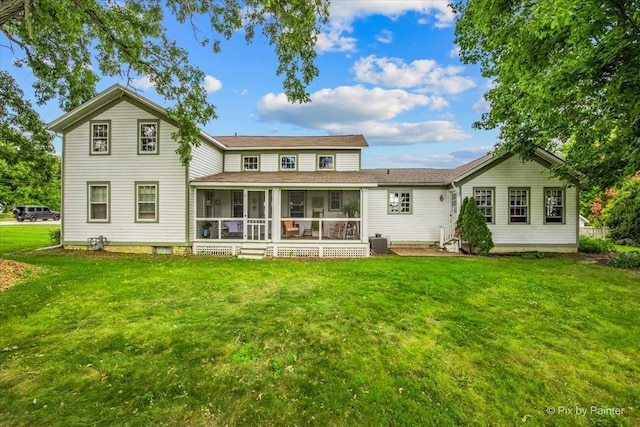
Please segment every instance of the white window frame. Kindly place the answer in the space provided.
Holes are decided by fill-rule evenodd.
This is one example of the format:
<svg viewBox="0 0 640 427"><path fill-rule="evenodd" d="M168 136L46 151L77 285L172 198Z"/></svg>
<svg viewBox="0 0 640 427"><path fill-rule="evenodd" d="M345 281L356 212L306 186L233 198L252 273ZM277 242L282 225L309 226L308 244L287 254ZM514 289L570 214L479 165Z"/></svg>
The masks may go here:
<svg viewBox="0 0 640 427"><path fill-rule="evenodd" d="M252 155L248 156L244 156L242 157L243 167L243 171L259 171L259 156L255 156ZM255 167L249 167L247 166L252 166L255 165ZM255 160L255 162L254 162L250 160Z"/></svg>
<svg viewBox="0 0 640 427"><path fill-rule="evenodd" d="M321 154L317 156L317 170L322 171L331 171L335 170L335 155L331 154ZM321 161L324 158L331 158L330 165L330 167L322 167L323 165Z"/></svg>
<svg viewBox="0 0 640 427"><path fill-rule="evenodd" d="M283 171L293 171L297 170L297 156L295 155L280 155L280 170ZM292 168L289 164L288 166L290 167L285 167L285 160L288 163L292 162Z"/></svg>
<svg viewBox="0 0 640 427"><path fill-rule="evenodd" d="M87 222L99 222L101 223L110 222L110 182L87 182ZM106 200L102 201L94 201L92 197L92 188L97 188L102 187L106 188L105 195ZM94 212L93 207L99 205L105 205L105 218L96 218L93 216Z"/></svg>
<svg viewBox="0 0 640 427"><path fill-rule="evenodd" d="M155 223L159 221L159 186L158 182L135 182L135 222L148 223ZM141 194L140 189L143 187L154 187L153 197L154 195L153 201L141 200L140 198ZM141 204L148 205L153 205L153 218L142 218L141 215L144 211L140 209Z"/></svg>
<svg viewBox="0 0 640 427"><path fill-rule="evenodd" d="M333 212L337 212L341 211L342 205L342 190L330 190L329 193L329 211ZM337 206L333 204L337 201ZM338 197L333 197L336 196Z"/></svg>

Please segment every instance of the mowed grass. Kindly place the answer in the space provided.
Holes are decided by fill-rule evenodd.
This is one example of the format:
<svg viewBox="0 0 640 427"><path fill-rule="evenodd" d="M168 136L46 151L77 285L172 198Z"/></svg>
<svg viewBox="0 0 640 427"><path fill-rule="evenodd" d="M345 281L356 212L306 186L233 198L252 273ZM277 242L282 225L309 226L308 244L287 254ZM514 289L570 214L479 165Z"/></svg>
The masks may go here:
<svg viewBox="0 0 640 427"><path fill-rule="evenodd" d="M101 253L58 252L16 253L4 256L42 267L40 275L0 294L0 425L252 425L385 425L439 426L446 425L639 425L640 391L640 274L562 258L538 259L508 258L410 258L388 257L341 261L245 260L186 257L124 256ZM586 409L586 415L576 415L576 408Z"/></svg>

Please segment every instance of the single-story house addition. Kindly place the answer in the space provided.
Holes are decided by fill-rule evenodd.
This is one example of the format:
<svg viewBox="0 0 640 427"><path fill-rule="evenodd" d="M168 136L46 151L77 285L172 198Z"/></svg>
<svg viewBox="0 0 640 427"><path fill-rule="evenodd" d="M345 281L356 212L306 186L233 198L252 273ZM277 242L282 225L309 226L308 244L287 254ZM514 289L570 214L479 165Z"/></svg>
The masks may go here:
<svg viewBox="0 0 640 427"><path fill-rule="evenodd" d="M362 257L370 255L369 238L377 234L386 238L391 246L436 246L456 250L455 223L462 199L473 195L493 234L494 252L539 250L569 252L578 250L578 182L572 178L565 180L551 175L548 168L562 161L550 153L539 149L531 162L523 162L516 155L488 155L454 169L361 169L362 152L368 145L363 135L290 137L238 136L213 137L201 132L199 146L193 149L191 164L183 167L176 152L177 144L170 136L177 128L163 108L117 84L48 125L63 137L62 206L62 244L67 248L86 248L88 238L104 235L110 241L107 250L222 255L253 253L267 256Z"/></svg>

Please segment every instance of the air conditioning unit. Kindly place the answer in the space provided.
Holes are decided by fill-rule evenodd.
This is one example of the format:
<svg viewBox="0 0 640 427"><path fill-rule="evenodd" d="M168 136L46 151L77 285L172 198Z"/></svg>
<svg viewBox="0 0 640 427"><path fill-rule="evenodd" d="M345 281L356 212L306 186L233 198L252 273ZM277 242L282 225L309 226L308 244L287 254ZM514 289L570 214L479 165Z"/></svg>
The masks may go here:
<svg viewBox="0 0 640 427"><path fill-rule="evenodd" d="M388 245L387 238L381 237L370 237L369 240L371 251L377 254L387 254L388 252Z"/></svg>

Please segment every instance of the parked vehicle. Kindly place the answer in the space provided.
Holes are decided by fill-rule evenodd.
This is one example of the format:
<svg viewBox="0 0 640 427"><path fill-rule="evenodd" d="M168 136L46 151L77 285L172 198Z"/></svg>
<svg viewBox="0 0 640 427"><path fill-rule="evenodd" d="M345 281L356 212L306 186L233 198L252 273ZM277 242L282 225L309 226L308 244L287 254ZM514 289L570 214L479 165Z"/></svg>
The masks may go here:
<svg viewBox="0 0 640 427"><path fill-rule="evenodd" d="M18 206L13 209L13 214L17 221L21 222L27 220L34 222L41 218L44 221L51 219L55 221L60 220L61 215L60 212L50 210L50 208L46 206Z"/></svg>

